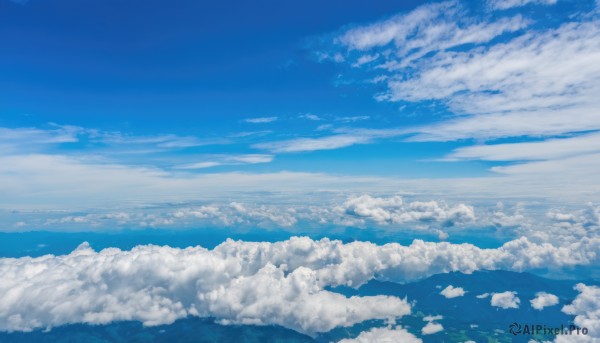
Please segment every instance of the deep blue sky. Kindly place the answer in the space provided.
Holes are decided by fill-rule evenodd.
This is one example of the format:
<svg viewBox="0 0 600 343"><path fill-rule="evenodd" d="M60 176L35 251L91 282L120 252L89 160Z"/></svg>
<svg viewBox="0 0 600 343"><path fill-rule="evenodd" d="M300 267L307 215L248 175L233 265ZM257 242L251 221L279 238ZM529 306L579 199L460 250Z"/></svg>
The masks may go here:
<svg viewBox="0 0 600 343"><path fill-rule="evenodd" d="M0 39L2 43L0 58L2 120L4 125L36 125L44 121L135 131L162 132L169 130L191 134L197 133L200 126L213 128L226 121L234 129L235 119L251 116L292 115L308 112L354 115L376 112L383 115L394 113L393 105L375 106L371 92L332 87L337 71L331 64L315 63L310 50L311 39L350 23L370 21L415 7L416 3L383 1L367 3L356 1L307 2L269 1L249 2L237 1L213 2L185 1L31 1L23 6L4 0L0 4ZM194 120L194 125L182 125L178 120Z"/></svg>
<svg viewBox="0 0 600 343"><path fill-rule="evenodd" d="M238 172L262 179L235 186L233 192L251 187L253 191L282 190L270 176L288 178L282 172L294 173L295 187L303 191L321 190L338 181L337 190L352 191L362 181L343 177L379 177L368 190L417 194L427 198L476 196L492 203L498 198L539 197L575 200L591 197L590 184L596 184L597 166L588 164L598 153L597 89L600 72L592 61L597 57L598 12L595 1L506 0L472 1L312 1L208 2L192 1L0 0L0 157L5 168L0 174L10 189L4 189L6 207L36 199L43 203L74 193L63 189L67 186L81 191L88 200L99 196L87 184L102 184L107 192L140 181L131 194L152 203L163 201L159 191L140 194L138 189L153 189L157 183L179 195L178 187L200 191L195 176ZM553 177L551 191L540 181ZM89 177L99 172L106 180Z"/></svg>

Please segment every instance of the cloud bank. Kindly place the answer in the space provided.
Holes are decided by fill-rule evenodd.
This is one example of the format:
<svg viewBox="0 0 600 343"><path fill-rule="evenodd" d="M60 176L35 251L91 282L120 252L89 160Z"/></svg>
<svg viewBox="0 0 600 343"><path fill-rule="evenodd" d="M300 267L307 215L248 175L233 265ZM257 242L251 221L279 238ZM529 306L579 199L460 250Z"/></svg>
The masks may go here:
<svg viewBox="0 0 600 343"><path fill-rule="evenodd" d="M25 331L71 323L103 324L118 320L138 320L147 325L167 324L187 316L215 317L222 324L238 323L262 325L276 324L310 335L372 319L394 319L410 313L410 306L406 300L388 296L348 297L324 289L341 285L357 287L372 279L405 282L421 279L434 274L455 271L469 273L479 269L528 270L539 268L558 268L597 261L598 241L558 248L548 244L536 245L524 238L510 242L497 249L481 249L469 244L429 243L417 240L407 247L394 243L380 246L365 242L344 243L327 239L316 241L307 238L295 237L285 241L273 243L260 242L226 241L212 250L196 247L183 249L154 246L139 246L129 251L110 248L95 253L86 243L68 255L0 259L0 293L5 294L0 301L0 330ZM493 294L492 305L507 308L519 305L513 292Z"/></svg>

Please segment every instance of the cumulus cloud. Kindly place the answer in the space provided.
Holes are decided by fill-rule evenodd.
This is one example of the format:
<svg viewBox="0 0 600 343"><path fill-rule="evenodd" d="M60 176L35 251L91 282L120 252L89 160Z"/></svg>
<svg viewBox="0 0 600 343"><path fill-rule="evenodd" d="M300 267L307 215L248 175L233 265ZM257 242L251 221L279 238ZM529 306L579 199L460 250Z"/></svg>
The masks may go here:
<svg viewBox="0 0 600 343"><path fill-rule="evenodd" d="M140 320L146 325L168 324L186 316L215 317L222 324L236 323L260 325L280 325L308 334L328 331L339 326L348 326L372 319L392 319L410 313L410 305L404 300L389 296L349 297L324 290L325 284L319 279L318 270L300 266L293 268L280 261L277 266L267 261L261 261L260 244L243 248L244 243L230 242L211 251L201 248L174 249L169 247L141 246L128 251L110 248L97 253L85 244L67 256L45 256L38 258L0 259L0 268L4 276L0 288L5 295L0 301L0 330L11 331L27 331L38 328L46 328L69 323L103 324L118 320ZM299 240L289 252L301 254L302 244Z"/></svg>
<svg viewBox="0 0 600 343"><path fill-rule="evenodd" d="M112 248L96 252L85 244L68 255L0 259L0 293L5 295L0 301L0 329L22 331L77 322L102 324L117 320L138 320L148 325L166 324L189 315L217 318L222 323L240 323L266 325L276 324L309 334L331 330L336 327L352 325L369 319L393 319L411 312L406 300L385 296L347 298L325 288L340 286L358 287L372 279L399 282L409 282L436 274L454 271L468 273L482 269L496 269L520 271L541 268L557 268L593 262L597 263L597 253L600 241L588 242L559 248L547 244L537 245L524 238L509 242L496 249L481 249L469 244L431 243L416 240L408 246L392 243L380 246L367 242L344 243L327 239L315 241L305 237L295 237L288 240L274 243L258 242L226 241L212 250L196 247L183 249L154 246L139 246L127 252ZM491 304L505 308L517 307L519 302L513 291L493 295Z"/></svg>
<svg viewBox="0 0 600 343"><path fill-rule="evenodd" d="M422 329L421 331L423 335L426 335L438 333L438 332L443 331L444 328L443 327L441 324L433 322L428 322Z"/></svg>
<svg viewBox="0 0 600 343"><path fill-rule="evenodd" d="M367 331L363 331L355 339L343 339L337 343L393 343L397 342L410 343L421 343L423 341L399 326L394 327L396 328L391 327L379 328L373 328Z"/></svg>
<svg viewBox="0 0 600 343"><path fill-rule="evenodd" d="M413 222L418 223L425 223L434 222L439 223L443 226L450 226L475 220L475 215L473 207L463 204L459 204L453 207L434 201L425 202L417 201L405 203L401 197L397 196L386 198L374 197L367 194L350 198L343 204L337 208L338 212L345 213L359 218L368 219L380 224L393 223L393 224Z"/></svg>
<svg viewBox="0 0 600 343"><path fill-rule="evenodd" d="M463 288L459 287L454 287L451 284L440 292L440 294L449 299L452 298L464 296L465 292Z"/></svg>
<svg viewBox="0 0 600 343"><path fill-rule="evenodd" d="M574 324L581 328L588 328L588 335L568 336L557 336L556 343L579 342L600 342L600 287L596 286L590 286L580 283L575 286L579 293L572 303L563 307L562 311L567 314L575 316Z"/></svg>
<svg viewBox="0 0 600 343"><path fill-rule="evenodd" d="M504 309L515 308L519 308L520 300L516 295L517 293L513 291L505 291L507 292L497 293L493 294L491 298L491 305L497 307Z"/></svg>
<svg viewBox="0 0 600 343"><path fill-rule="evenodd" d="M543 310L543 308L556 305L560 302L557 296L555 295L544 292L538 292L537 294L536 292L536 297L530 301L532 307L537 310Z"/></svg>
<svg viewBox="0 0 600 343"><path fill-rule="evenodd" d="M435 322L444 318L440 315L435 315L437 316L426 316L422 319L428 323L422 328L422 330L421 331L423 335L427 335L434 334L443 330L444 329L442 325L438 323Z"/></svg>

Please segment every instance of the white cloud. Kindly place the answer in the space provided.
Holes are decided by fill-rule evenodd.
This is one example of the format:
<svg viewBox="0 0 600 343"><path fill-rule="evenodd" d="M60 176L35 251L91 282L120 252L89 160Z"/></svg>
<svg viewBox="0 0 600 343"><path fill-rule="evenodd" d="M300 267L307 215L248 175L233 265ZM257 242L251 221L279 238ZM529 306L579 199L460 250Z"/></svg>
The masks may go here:
<svg viewBox="0 0 600 343"><path fill-rule="evenodd" d="M321 119L320 117L314 114L307 113L307 114L300 115L299 117L305 119L315 121L320 121Z"/></svg>
<svg viewBox="0 0 600 343"><path fill-rule="evenodd" d="M396 328L389 327L381 328L373 328L367 331L361 332L358 337L351 339L343 339L337 343L395 343L399 342L406 343L421 343L423 341L399 326L394 327Z"/></svg>
<svg viewBox="0 0 600 343"><path fill-rule="evenodd" d="M77 209L81 208L115 206L122 207L128 204L145 203L150 199L155 203L201 199L227 195L234 191L238 199L248 192L280 192L289 193L334 189L369 188L378 178L351 177L347 178L315 173L298 173L286 172L255 174L243 173L230 173L191 175L179 175L155 168L136 167L112 163L106 163L59 155L33 154L0 156L0 207L13 209L18 208L35 208L39 209L58 208Z"/></svg>
<svg viewBox="0 0 600 343"><path fill-rule="evenodd" d="M490 294L488 293L482 293L484 294L477 295L476 298L480 299L484 299L490 296Z"/></svg>
<svg viewBox="0 0 600 343"><path fill-rule="evenodd" d="M84 133L84 129L76 126L65 126L51 125L51 129L25 128L12 128L0 127L0 154L27 153L37 151L40 149L66 143L74 143L79 141L79 136Z"/></svg>
<svg viewBox="0 0 600 343"><path fill-rule="evenodd" d="M368 116L347 116L345 117L341 117L337 118L338 121L347 122L354 122L368 120L372 117Z"/></svg>
<svg viewBox="0 0 600 343"><path fill-rule="evenodd" d="M558 28L541 33L532 32L516 38L507 43L465 53L444 53L427 63L416 77L406 80L390 81L387 99L416 101L430 99L445 100L455 113L467 113L473 115L421 128L414 140L452 140L464 138L490 138L525 135L551 135L597 129L599 103L596 97L600 76L600 67L585 62L597 58L600 54L600 47L596 43L600 34L599 22L567 23ZM575 112L580 115L574 120Z"/></svg>
<svg viewBox="0 0 600 343"><path fill-rule="evenodd" d="M112 248L96 253L85 244L69 255L56 257L51 255L38 258L0 259L0 267L3 277L0 288L5 296L0 300L0 330L25 331L71 323L103 324L118 320L138 320L147 325L168 324L185 316L215 317L222 324L281 325L309 335L328 331L339 326L348 326L372 319L396 318L411 313L407 302L394 297L382 296L346 298L342 295L324 290L325 283L318 277L319 270L301 266L290 266L280 261L275 265L255 254L251 250L268 248L262 243L245 243L229 241L211 252L200 247L183 249L152 246L139 246L128 252ZM272 255L265 251L275 261L287 258L305 249L301 239L288 245L280 245L282 256Z"/></svg>
<svg viewBox="0 0 600 343"><path fill-rule="evenodd" d="M596 153L600 153L600 133L595 132L590 134L560 139L550 139L542 141L534 142L512 143L470 146L457 149L446 157L449 159L468 159L494 161L511 161L540 160L559 159L576 155L583 155Z"/></svg>
<svg viewBox="0 0 600 343"><path fill-rule="evenodd" d="M373 129L342 128L334 130L333 135L310 138L305 137L286 140L259 143L252 145L252 147L266 150L277 153L283 153L302 152L322 150L329 150L342 148L359 144L369 144L374 142L379 139L394 137L404 134L407 130L391 129Z"/></svg>
<svg viewBox="0 0 600 343"><path fill-rule="evenodd" d="M443 326L441 324L433 322L428 322L422 329L421 331L423 335L428 335L437 333L444 330Z"/></svg>
<svg viewBox="0 0 600 343"><path fill-rule="evenodd" d="M443 319L443 316L441 315L430 316L432 315L423 317L423 321L431 322L433 321L437 321Z"/></svg>
<svg viewBox="0 0 600 343"><path fill-rule="evenodd" d="M440 294L447 298L452 298L464 296L466 292L465 292L463 288L459 287L453 287L451 284L444 289L440 292Z"/></svg>
<svg viewBox="0 0 600 343"><path fill-rule="evenodd" d="M500 293L494 293L491 298L491 305L497 307L504 309L515 308L519 308L520 300L516 295L518 293L511 291L508 291Z"/></svg>
<svg viewBox="0 0 600 343"><path fill-rule="evenodd" d="M353 197L349 199L342 205L336 211L361 218L372 220L378 224L393 223L422 222L437 222L444 226L450 226L475 220L475 214L472 207L464 204L460 204L453 207L450 207L443 203L439 203L435 201L424 202L418 201L404 203L402 197L398 196L387 198L382 198L374 197L365 194L357 197Z"/></svg>
<svg viewBox="0 0 600 343"><path fill-rule="evenodd" d="M537 294L536 292L536 297L530 301L532 307L537 310L543 310L544 307L547 307L557 305L559 302L558 296L544 292L538 292Z"/></svg>
<svg viewBox="0 0 600 343"><path fill-rule="evenodd" d="M178 169L201 169L214 167L219 166L223 165L222 164L221 162L211 161L206 161L204 162L200 162L189 164L178 166L175 167Z"/></svg>
<svg viewBox="0 0 600 343"><path fill-rule="evenodd" d="M421 331L423 335L427 335L434 334L438 332L443 331L444 327L440 324L435 322L443 319L443 316L439 315L432 316L430 315L428 316L423 317L423 321L426 321L427 323L422 329Z"/></svg>
<svg viewBox="0 0 600 343"><path fill-rule="evenodd" d="M557 28L522 33L507 41L482 45L506 32L516 32L528 26L530 21L519 16L500 18L494 21L472 17L456 0L421 6L411 12L372 24L350 29L338 36L337 45L359 60L378 52L386 59L377 66L364 67L371 72L384 73L390 91L379 96L380 100L403 101L439 100L448 104L455 113L475 115L416 129L420 134L414 140L450 140L473 137L488 138L529 134L555 134L597 128L586 125L596 123L599 104L596 98L600 68L586 61L595 60L600 52L600 47L596 44L600 30L595 17L584 19L577 17ZM499 6L507 7L530 2L555 2L551 1L506 0L493 2ZM452 47L467 44L474 43L461 51L448 51ZM578 113L581 117L572 122L573 113Z"/></svg>
<svg viewBox="0 0 600 343"><path fill-rule="evenodd" d="M410 12L374 23L345 30L336 37L332 49L346 56L341 62L365 71L365 80L378 80L387 84L387 90L375 97L382 101L397 101L427 104L432 101L444 105L457 116L406 130L415 133L407 141L448 141L474 139L478 142L508 137L535 138L538 142L511 143L463 147L446 156L447 160L538 161L492 168L493 172L517 176L521 182L534 185L547 175L568 175L570 180L585 180L587 184L596 185L600 181L597 176L598 133L582 133L600 129L600 65L592 62L600 59L600 23L597 10L586 13L574 13L560 25L544 20L533 29L525 30L533 21L511 12L495 12L493 16L481 16L471 12L455 0L421 6ZM492 0L487 3L498 10L531 4L554 4L556 0ZM377 55L375 62L361 64L360 61L370 60ZM557 176L546 183L561 182Z"/></svg>
<svg viewBox="0 0 600 343"><path fill-rule="evenodd" d="M97 253L84 245L69 255L0 259L0 293L5 294L0 301L0 329L5 330L25 330L59 325L72 322L105 323L115 320L139 320L148 325L166 324L189 315L218 318L222 323L240 323L266 325L274 324L311 334L372 319L392 319L411 312L407 301L385 296L348 298L324 289L342 285L357 287L372 279L407 282L442 273L456 271L468 273L481 269L496 269L520 271L538 268L557 268L597 262L600 239L561 247L534 244L523 238L509 242L496 249L481 249L469 244L430 243L417 240L407 247L394 243L379 246L366 242L344 243L327 239L316 241L306 238L293 238L277 243L227 241L212 250L196 247L183 249L153 246L139 246L129 251L110 248ZM492 305L508 308L519 305L513 291L492 295Z"/></svg>
<svg viewBox="0 0 600 343"><path fill-rule="evenodd" d="M200 169L213 167L227 165L238 165L249 164L268 163L273 161L274 157L273 155L261 154L244 154L242 155L222 155L208 156L207 159L212 159L212 161L206 161L188 164L183 165L175 166L176 169Z"/></svg>
<svg viewBox="0 0 600 343"><path fill-rule="evenodd" d="M557 0L488 0L488 4L492 9L499 10L503 10L511 8L524 6L528 4L552 5L556 4Z"/></svg>
<svg viewBox="0 0 600 343"><path fill-rule="evenodd" d="M327 136L316 138L298 138L289 140L270 142L258 143L253 145L254 148L262 149L277 153L285 153L300 152L337 149L354 145L370 143L373 138L368 136L353 135L345 134L339 134L337 135Z"/></svg>
<svg viewBox="0 0 600 343"><path fill-rule="evenodd" d="M145 152L153 148L159 150L163 150L180 149L193 147L228 143L227 140L219 138L200 138L193 136L180 136L172 134L165 134L150 136L138 136L116 132L106 132L93 129L87 129L79 128L89 136L91 142L105 144L111 146L127 147L130 150L125 150L124 153L135 153L139 147L144 147L138 151Z"/></svg>
<svg viewBox="0 0 600 343"><path fill-rule="evenodd" d="M245 122L257 124L262 123L269 123L278 120L278 117L258 117L256 118L251 118L245 119Z"/></svg>
<svg viewBox="0 0 600 343"><path fill-rule="evenodd" d="M514 20L502 20L491 23L478 23L474 20L465 20L461 16L463 10L456 0L424 5L406 14L401 14L380 22L348 30L336 38L336 43L349 49L365 51L393 43L395 48L394 54L401 57L406 61L411 61L432 51L450 48L454 46L470 43L479 43L486 42L498 35L522 28L525 24L519 16ZM359 55L358 60L373 60L374 53L366 55Z"/></svg>
<svg viewBox="0 0 600 343"><path fill-rule="evenodd" d="M574 288L579 291L578 296L574 299L572 303L563 307L562 311L567 314L575 316L574 324L579 327L588 329L588 335L583 335L557 336L556 343L583 342L595 343L600 342L600 287L596 286L588 286L579 282Z"/></svg>

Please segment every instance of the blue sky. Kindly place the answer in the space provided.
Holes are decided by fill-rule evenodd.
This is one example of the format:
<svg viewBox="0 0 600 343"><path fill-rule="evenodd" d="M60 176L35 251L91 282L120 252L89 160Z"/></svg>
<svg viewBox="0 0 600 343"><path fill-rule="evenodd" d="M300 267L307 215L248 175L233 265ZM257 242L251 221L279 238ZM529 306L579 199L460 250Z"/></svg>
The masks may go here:
<svg viewBox="0 0 600 343"><path fill-rule="evenodd" d="M214 318L217 324L276 325L313 337L333 331L368 342L384 338L405 342L440 341L446 329L450 340L459 329L464 342L477 327L450 312L475 311L459 299L509 317L515 311L537 320L567 316L570 323L590 328L590 340L599 340L600 288L572 280L599 279L600 267L600 0L299 1L95 0L0 0L0 261L0 331L23 333L69 324L101 325L134 320L147 326L168 325L186 317ZM516 271L511 278L491 273L477 282L435 281L435 291L426 291L428 300L445 308L425 313L409 292L345 296L339 287L358 287L372 281L409 283L453 272L469 274L478 271ZM553 282L529 284L522 271L552 277ZM563 279L560 293L549 285ZM560 337L555 342L572 341L570 336ZM496 326L487 334L500 337Z"/></svg>
<svg viewBox="0 0 600 343"><path fill-rule="evenodd" d="M407 206L413 201L433 202L446 213L437 217L434 233L448 226L448 210L465 205L486 219L469 223L473 227L492 227L499 208L548 220L553 212L597 210L600 128L597 92L600 84L598 8L595 1L512 0L424 2L279 2L203 4L194 0L165 4L161 1L4 1L0 2L0 113L1 205L7 231L50 228L58 210L66 216L112 216L117 210L140 211L142 216L158 216L155 226L172 226L178 207L209 206L275 206L290 203L289 208L274 211L302 211L319 203L338 210L364 195L390 206ZM299 222L332 222L308 216L274 224L294 227ZM351 213L334 226L356 225L362 214ZM144 209L148 205L175 208L167 214ZM376 219L370 211L368 226L394 221ZM402 205L390 200L398 195L409 200ZM143 225L142 219L127 223L128 228ZM416 226L423 225L435 212L425 219L415 219ZM204 226L192 221L186 226Z"/></svg>

